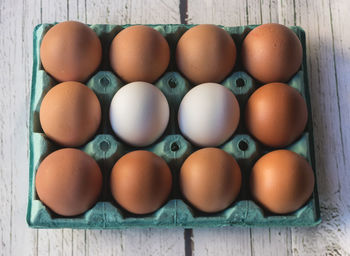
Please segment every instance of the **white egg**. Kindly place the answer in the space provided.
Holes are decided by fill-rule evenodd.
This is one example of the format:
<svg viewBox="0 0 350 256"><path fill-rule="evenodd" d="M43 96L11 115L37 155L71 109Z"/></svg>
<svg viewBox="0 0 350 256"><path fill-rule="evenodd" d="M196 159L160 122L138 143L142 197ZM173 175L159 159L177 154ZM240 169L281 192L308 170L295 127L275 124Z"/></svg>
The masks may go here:
<svg viewBox="0 0 350 256"><path fill-rule="evenodd" d="M113 130L117 136L127 143L136 146L146 146L151 144L155 141L162 135L166 128L169 120L169 106L166 98L158 88L151 84L144 82L132 82L119 89L113 98L110 107L110 122Z"/></svg>
<svg viewBox="0 0 350 256"><path fill-rule="evenodd" d="M235 131L238 125L240 117L240 110L238 102L234 94L228 89L220 84L212 83L205 83L194 87L186 94L181 103L178 113L178 119L179 127L183 135L193 143L202 146L218 146L227 140Z"/></svg>

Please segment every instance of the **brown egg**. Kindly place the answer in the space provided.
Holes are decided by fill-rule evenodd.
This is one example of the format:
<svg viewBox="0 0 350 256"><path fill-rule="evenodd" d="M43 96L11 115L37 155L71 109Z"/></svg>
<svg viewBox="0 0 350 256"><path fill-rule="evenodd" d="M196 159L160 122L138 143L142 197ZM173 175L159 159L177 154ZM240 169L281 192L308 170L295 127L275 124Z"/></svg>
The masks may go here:
<svg viewBox="0 0 350 256"><path fill-rule="evenodd" d="M51 88L43 99L40 109L40 122L43 130L48 137L57 143L64 146L79 146L85 143L94 135L98 128L101 120L101 109L99 101L97 97L92 90L83 84L76 82L64 82Z"/></svg>
<svg viewBox="0 0 350 256"><path fill-rule="evenodd" d="M160 32L150 27L141 25L131 26L119 32L113 40L110 49L110 63L112 68L120 78L129 83L131 82L140 81L151 83L155 81L164 73L168 66L170 59L170 50L167 42Z"/></svg>
<svg viewBox="0 0 350 256"><path fill-rule="evenodd" d="M88 26L82 23L74 21L66 21L58 24L54 26L47 32L43 38L40 49L40 56L43 67L50 75L58 81L76 81L85 82L99 66L102 56L102 49L100 41L95 32Z"/></svg>
<svg viewBox="0 0 350 256"><path fill-rule="evenodd" d="M72 216L84 213L94 205L97 200L102 188L102 175L99 167L94 159L82 151L77 149L69 148L66 148L56 151L47 156L41 163L37 171L35 182L37 194L42 202L57 214L65 216Z"/></svg>
<svg viewBox="0 0 350 256"><path fill-rule="evenodd" d="M277 147L283 147L295 141L301 134L305 128L308 116L307 108L305 100L297 90L283 83L271 83L261 87L253 93L246 104L245 117L246 126L249 132L262 143L268 146Z"/></svg>
<svg viewBox="0 0 350 256"><path fill-rule="evenodd" d="M219 83L231 72L235 64L236 58L236 47L234 42L230 35L224 30L214 25L198 25L185 32L178 42L176 50L176 62L178 68L182 74L195 84L199 84L209 82Z"/></svg>
<svg viewBox="0 0 350 256"><path fill-rule="evenodd" d="M299 69L302 62L302 46L298 38L294 32L285 26L278 24L264 24L252 30L245 38L242 45L242 59L244 67L254 78L263 83L280 82L287 82Z"/></svg>
<svg viewBox="0 0 350 256"><path fill-rule="evenodd" d="M180 175L180 184L183 195L192 205L201 211L211 213L223 210L233 203L240 191L242 179L240 168L235 159L223 150L216 148L203 148L193 153L186 159L181 168Z"/></svg>
<svg viewBox="0 0 350 256"><path fill-rule="evenodd" d="M145 214L153 212L161 207L166 201L171 191L172 183L172 174L166 162L162 158L151 152L142 150L138 150L129 153L125 155L117 161L112 170L110 179L111 191L114 198L120 205L131 213L140 214Z"/></svg>
<svg viewBox="0 0 350 256"><path fill-rule="evenodd" d="M301 156L289 150L277 150L269 153L260 158L255 164L252 170L250 181L251 194L255 200L268 210L274 213L280 214L284 214L292 212L303 206L310 197L314 187L315 180L313 170L307 161Z"/></svg>

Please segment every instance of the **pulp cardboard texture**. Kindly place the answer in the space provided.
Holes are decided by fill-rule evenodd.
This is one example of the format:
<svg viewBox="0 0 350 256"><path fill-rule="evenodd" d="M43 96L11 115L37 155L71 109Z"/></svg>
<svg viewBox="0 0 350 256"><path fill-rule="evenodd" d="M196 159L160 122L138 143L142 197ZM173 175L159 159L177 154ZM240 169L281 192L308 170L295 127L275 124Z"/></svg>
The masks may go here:
<svg viewBox="0 0 350 256"><path fill-rule="evenodd" d="M41 24L34 29L34 54L30 112L30 136L29 195L27 216L28 225L35 228L69 228L92 229L110 229L134 227L173 227L177 226L188 227L255 226L314 226L320 222L320 212L316 185L310 200L300 209L288 215L277 215L267 212L252 201L249 191L249 175L252 166L259 157L274 149L265 147L251 137L247 132L241 119L238 129L232 137L220 147L234 157L240 165L243 177L242 188L237 200L229 208L214 214L207 214L194 209L182 196L179 190L178 178L181 165L186 158L198 148L182 137L177 124L177 111L182 98L193 86L177 71L174 54L177 42L183 33L194 25L149 25L164 35L168 42L171 50L171 60L167 72L154 84L165 94L170 106L170 119L168 127L162 137L146 149L151 151L163 158L170 166L173 176L173 188L168 201L158 210L152 214L142 215L131 214L120 207L112 198L109 186L109 178L112 167L119 158L126 153L138 149L125 144L114 135L109 122L109 107L112 97L124 83L111 71L108 58L109 45L116 34L124 28L131 25L118 26L114 25L90 25L100 38L103 48L103 59L99 68L85 84L96 93L100 101L102 109L102 122L96 135L86 144L79 148L95 159L100 166L104 179L102 192L98 201L93 207L83 214L75 217L63 217L56 214L46 207L39 199L35 189L35 175L41 161L49 154L62 147L55 144L45 136L40 125L39 112L42 99L49 89L58 83L44 71L40 61L39 51L41 42L44 35L54 24ZM309 117L306 129L300 138L287 148L306 158L315 170L310 99L307 80L305 42L305 33L300 27L291 27L301 41L303 48L303 62L300 69L288 84L298 90L306 100L308 108ZM242 114L248 97L261 85L244 72L241 63L239 55L233 71L221 84L230 89L236 96L239 102ZM244 37L255 25L254 26L222 27L231 35L235 42L239 54L241 43Z"/></svg>

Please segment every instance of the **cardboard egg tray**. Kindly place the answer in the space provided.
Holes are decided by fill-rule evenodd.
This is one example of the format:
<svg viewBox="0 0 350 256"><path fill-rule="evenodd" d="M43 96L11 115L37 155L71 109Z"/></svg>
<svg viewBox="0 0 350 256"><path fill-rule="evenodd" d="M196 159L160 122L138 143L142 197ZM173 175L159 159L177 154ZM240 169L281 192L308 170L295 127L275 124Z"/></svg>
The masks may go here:
<svg viewBox="0 0 350 256"><path fill-rule="evenodd" d="M131 25L118 26L114 25L91 25L101 40L103 51L103 59L98 71L85 84L96 93L101 104L102 110L102 120L99 130L92 140L80 148L95 159L99 165L103 174L103 189L98 201L92 208L83 214L75 217L63 217L56 214L46 207L38 198L35 187L35 177L39 164L47 155L61 147L50 140L44 134L39 122L39 112L42 99L49 89L58 83L44 71L40 61L39 51L41 42L44 35L54 24L40 24L34 30L34 56L30 111L30 138L29 191L27 217L28 225L35 228L71 228L94 229L110 229L134 227L188 227L255 226L310 226L317 225L320 221L320 214L317 189L316 185L309 201L300 209L288 215L278 215L267 212L252 201L249 189L249 177L251 168L257 159L266 153L275 149L263 146L249 135L244 126L243 118L241 118L239 126L233 136L220 147L234 157L239 163L242 173L242 188L237 200L225 210L214 214L203 213L190 206L180 193L178 180L180 167L186 158L198 148L187 141L180 133L177 122L177 111L182 98L193 86L177 71L174 54L177 42L183 33L193 25L149 25L164 35L168 42L171 50L171 59L170 64L166 72L155 84L165 95L170 105L170 118L168 127L162 137L150 146L145 148L160 156L168 163L173 175L173 186L171 194L166 204L154 213L145 215L135 215L124 210L113 200L109 186L109 178L112 167L121 156L128 152L139 149L125 144L114 135L109 122L109 106L113 96L123 83L110 69L108 57L109 45L116 34L124 28ZM287 148L306 158L315 172L311 110L306 67L305 34L300 27L291 27L301 41L303 48L303 62L301 68L288 84L298 90L306 100L308 108L308 121L306 129L300 138ZM244 72L239 56L233 71L221 84L230 89L236 96L240 105L242 117L247 99L260 85ZM239 54L241 43L244 37L254 26L241 26L239 27L222 27L233 37Z"/></svg>

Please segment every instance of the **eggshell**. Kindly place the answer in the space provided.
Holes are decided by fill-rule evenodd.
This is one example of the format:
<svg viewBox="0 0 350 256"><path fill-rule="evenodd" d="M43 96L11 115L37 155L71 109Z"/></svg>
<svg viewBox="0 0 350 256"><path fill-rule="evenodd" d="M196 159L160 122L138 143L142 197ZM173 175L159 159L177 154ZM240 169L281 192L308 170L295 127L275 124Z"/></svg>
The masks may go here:
<svg viewBox="0 0 350 256"><path fill-rule="evenodd" d="M102 55L102 49L100 41L95 32L88 26L82 23L74 21L65 21L54 26L44 35L40 48L40 59L45 70L54 78L58 81L76 81L85 82L98 67L101 61Z"/></svg>
<svg viewBox="0 0 350 256"><path fill-rule="evenodd" d="M137 214L145 214L153 212L161 207L166 201L170 193L172 185L172 177L171 172L166 162L160 157L153 153L148 151L139 150L128 153L118 160L114 166L110 177L112 194L114 198L122 207L130 212Z"/></svg>
<svg viewBox="0 0 350 256"><path fill-rule="evenodd" d="M158 79L166 70L170 60L170 50L167 42L160 32L150 27L142 25L137 25L126 28L117 34L115 38L114 38L110 47L110 63L112 68L120 78L127 82L143 81L151 83Z"/></svg>
<svg viewBox="0 0 350 256"><path fill-rule="evenodd" d="M247 35L242 44L242 59L244 67L254 78L263 83L280 82L287 82L299 69L302 62L302 46L298 38L294 32L285 26L278 24L263 24L254 29Z"/></svg>
<svg viewBox="0 0 350 256"><path fill-rule="evenodd" d="M84 213L94 205L97 200L102 188L102 175L99 167L94 159L82 151L71 148L65 148L53 152L42 161L37 171L35 181L36 191L41 201L53 211L58 214L64 216L72 216Z"/></svg>
<svg viewBox="0 0 350 256"><path fill-rule="evenodd" d="M282 147L288 145L297 139L301 134L305 128L308 116L307 108L305 100L297 90L283 83L271 83L261 87L253 93L246 104L245 117L246 126L249 132L263 144L273 147Z"/></svg>
<svg viewBox="0 0 350 256"><path fill-rule="evenodd" d="M214 82L219 83L231 72L235 64L236 58L236 47L234 42L230 35L224 30L214 25L205 25L207 24L193 27L184 33L178 42L176 50L176 60L177 66L181 73L189 79L192 83L197 84L208 82Z"/></svg>
<svg viewBox="0 0 350 256"><path fill-rule="evenodd" d="M71 81L61 83L50 89L43 99L40 108L40 122L43 130L48 137L60 145L73 147L82 145L90 139L95 133L100 125L101 117L101 109L99 101L97 97L92 90L83 84Z"/></svg>
<svg viewBox="0 0 350 256"><path fill-rule="evenodd" d="M315 179L312 168L306 160L301 156L289 150L277 150L269 153L260 158L255 164L252 170L250 181L251 194L255 200L268 210L274 213L281 214L286 214L294 211L303 206L310 197L314 188Z"/></svg>
<svg viewBox="0 0 350 256"><path fill-rule="evenodd" d="M186 159L181 168L180 175L180 182L181 190L184 196L193 206L202 211L210 213L220 211L226 208L233 203L240 191L242 179L240 168L235 159L223 150L216 148L204 148L193 153Z"/></svg>
<svg viewBox="0 0 350 256"><path fill-rule="evenodd" d="M205 83L192 88L184 97L180 105L178 113L178 122L181 133L193 143L200 146L218 146L227 140L235 131L238 125L240 117L240 110L238 102L234 94L228 89L220 84L210 83Z"/></svg>
<svg viewBox="0 0 350 256"><path fill-rule="evenodd" d="M110 120L112 128L117 136L129 144L136 146L146 146L154 142L162 135L166 128L169 120L169 106L167 100L161 91L153 85L145 82L133 82L122 87L113 97L110 107Z"/></svg>

